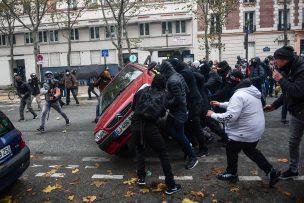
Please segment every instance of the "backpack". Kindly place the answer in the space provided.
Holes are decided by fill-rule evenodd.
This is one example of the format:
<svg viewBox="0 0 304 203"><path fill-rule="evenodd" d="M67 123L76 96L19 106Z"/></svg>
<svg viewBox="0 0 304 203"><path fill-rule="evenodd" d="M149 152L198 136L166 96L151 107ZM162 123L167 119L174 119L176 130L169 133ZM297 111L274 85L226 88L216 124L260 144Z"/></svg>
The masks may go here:
<svg viewBox="0 0 304 203"><path fill-rule="evenodd" d="M156 120L160 117L161 117L163 113L165 110L165 96L164 92L160 91L153 90L151 87L145 87L142 91L142 92L139 96L136 106L135 114L145 119L150 120Z"/></svg>

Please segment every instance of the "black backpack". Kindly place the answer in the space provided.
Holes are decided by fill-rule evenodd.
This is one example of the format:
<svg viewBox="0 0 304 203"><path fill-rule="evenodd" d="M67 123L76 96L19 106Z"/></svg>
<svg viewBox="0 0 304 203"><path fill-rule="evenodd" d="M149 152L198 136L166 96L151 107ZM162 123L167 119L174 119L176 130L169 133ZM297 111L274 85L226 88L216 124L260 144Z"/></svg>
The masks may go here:
<svg viewBox="0 0 304 203"><path fill-rule="evenodd" d="M155 90L150 87L145 87L139 96L136 106L135 114L145 119L150 120L156 120L161 117L165 110L165 94L164 92Z"/></svg>

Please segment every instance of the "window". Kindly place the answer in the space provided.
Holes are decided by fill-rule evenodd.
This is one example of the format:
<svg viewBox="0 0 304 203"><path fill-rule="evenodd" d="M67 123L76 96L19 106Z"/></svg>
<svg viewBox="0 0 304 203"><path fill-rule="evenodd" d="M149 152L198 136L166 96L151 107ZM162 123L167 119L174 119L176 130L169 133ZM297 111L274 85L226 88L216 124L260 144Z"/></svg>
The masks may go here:
<svg viewBox="0 0 304 203"><path fill-rule="evenodd" d="M255 3L257 1L255 0L243 0L243 3Z"/></svg>
<svg viewBox="0 0 304 203"><path fill-rule="evenodd" d="M71 0L70 3L70 7L74 9L77 9L77 0Z"/></svg>
<svg viewBox="0 0 304 203"><path fill-rule="evenodd" d="M39 41L40 43L44 43L48 42L47 31L40 31L39 34Z"/></svg>
<svg viewBox="0 0 304 203"><path fill-rule="evenodd" d="M50 66L59 66L60 64L60 53L50 53Z"/></svg>
<svg viewBox="0 0 304 203"><path fill-rule="evenodd" d="M163 36L165 34L172 34L172 22L162 22L162 32Z"/></svg>
<svg viewBox="0 0 304 203"><path fill-rule="evenodd" d="M278 30L284 30L284 10L279 10L278 21ZM290 13L288 8L287 13L287 28L289 31L290 27Z"/></svg>
<svg viewBox="0 0 304 203"><path fill-rule="evenodd" d="M50 42L58 42L59 41L58 38L58 30L53 30L49 31L50 38Z"/></svg>
<svg viewBox="0 0 304 203"><path fill-rule="evenodd" d="M71 33L70 31L71 36L71 40L79 40L79 32L78 28L74 28L76 29L71 29Z"/></svg>
<svg viewBox="0 0 304 203"><path fill-rule="evenodd" d="M140 36L148 36L149 34L149 23L141 23L143 24L139 24L140 30Z"/></svg>
<svg viewBox="0 0 304 203"><path fill-rule="evenodd" d="M6 35L0 35L0 46L5 46L7 43L6 39Z"/></svg>
<svg viewBox="0 0 304 203"><path fill-rule="evenodd" d="M33 43L33 40L32 33L26 33L24 34L25 40L25 44L29 44Z"/></svg>
<svg viewBox="0 0 304 203"><path fill-rule="evenodd" d="M106 28L106 38L115 38L116 36L116 30L115 26L108 26L110 27Z"/></svg>
<svg viewBox="0 0 304 203"><path fill-rule="evenodd" d="M186 22L184 21L176 21L176 33L186 33Z"/></svg>
<svg viewBox="0 0 304 203"><path fill-rule="evenodd" d="M255 12L253 11L249 11L251 12L245 12L244 15L244 32L247 32L251 33L255 31Z"/></svg>
<svg viewBox="0 0 304 203"><path fill-rule="evenodd" d="M91 27L90 30L90 39L99 39L100 38L99 31L99 27Z"/></svg>
<svg viewBox="0 0 304 203"><path fill-rule="evenodd" d="M96 50L98 51L90 51L91 60L91 64L101 64L101 61L100 50Z"/></svg>
<svg viewBox="0 0 304 203"><path fill-rule="evenodd" d="M220 16L216 14L211 14L210 21L211 21L210 24L210 33L214 34L215 33L222 33L221 25L220 20Z"/></svg>
<svg viewBox="0 0 304 203"><path fill-rule="evenodd" d="M78 52L71 52L70 58L71 56L70 60L71 58L71 65L81 65L80 54L79 50Z"/></svg>

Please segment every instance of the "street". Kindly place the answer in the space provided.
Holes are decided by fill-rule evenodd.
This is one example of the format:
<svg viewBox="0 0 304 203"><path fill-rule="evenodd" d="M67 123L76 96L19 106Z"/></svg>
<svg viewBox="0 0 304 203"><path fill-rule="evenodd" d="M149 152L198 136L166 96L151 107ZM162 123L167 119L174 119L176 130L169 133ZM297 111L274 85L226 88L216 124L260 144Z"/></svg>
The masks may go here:
<svg viewBox="0 0 304 203"><path fill-rule="evenodd" d="M63 110L71 120L71 126L65 126L65 120L53 110L50 113L49 119L46 123L45 132L41 134L35 131L39 126L39 119L33 121L31 113L25 113L26 120L22 122L16 122L19 118L19 110L18 103L0 103L0 108L23 134L23 138L31 150L31 164L20 179L0 196L0 202L77 202L143 202L147 203L164 202L209 202L304 202L304 152L301 153L301 164L299 169L300 175L296 181L281 181L272 189L268 188L268 181L264 173L242 153L240 154L238 172L241 180L235 184L228 184L217 179L216 175L224 170L226 165L225 147L218 143L209 145L209 157L199 158L199 164L192 170L184 170L183 154L176 144L172 141L168 143L169 151L173 172L176 177L176 182L182 184L182 190L172 196L168 196L161 192L163 185L158 183L164 183L162 170L158 160L153 153L148 150L146 162L146 167L148 172L146 180L147 188L139 188L136 184L136 169L136 163L134 158L121 158L104 153L97 146L94 140L93 131L95 124L90 121L94 120L96 100L88 101L81 101L81 106L76 106L72 101L71 106L64 106ZM270 113L266 113L266 130L263 137L258 146L274 167L283 171L288 168L288 126L280 123L280 110ZM36 104L32 106L36 109ZM302 149L304 144L302 140Z"/></svg>

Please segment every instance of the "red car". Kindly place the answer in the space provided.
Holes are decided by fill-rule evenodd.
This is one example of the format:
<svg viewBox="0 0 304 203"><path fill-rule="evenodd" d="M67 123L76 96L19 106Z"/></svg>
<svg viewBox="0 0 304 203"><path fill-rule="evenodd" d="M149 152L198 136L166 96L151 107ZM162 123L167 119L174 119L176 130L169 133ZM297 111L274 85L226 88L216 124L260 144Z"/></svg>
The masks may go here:
<svg viewBox="0 0 304 203"><path fill-rule="evenodd" d="M110 154L126 155L126 152L135 152L135 144L130 140L132 136L130 128L131 120L133 113L131 108L134 95L139 89L151 84L154 76L154 73L143 66L135 64L128 64L108 85L102 92L100 98L99 108L101 116L94 130L95 140L100 149Z"/></svg>

